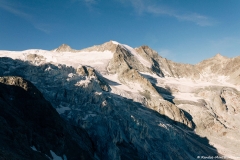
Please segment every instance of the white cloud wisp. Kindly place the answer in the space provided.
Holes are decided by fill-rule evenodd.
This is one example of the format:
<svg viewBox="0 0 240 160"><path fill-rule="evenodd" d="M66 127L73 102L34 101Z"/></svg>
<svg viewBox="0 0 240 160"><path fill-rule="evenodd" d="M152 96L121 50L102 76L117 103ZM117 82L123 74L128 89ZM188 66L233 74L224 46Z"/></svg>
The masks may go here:
<svg viewBox="0 0 240 160"><path fill-rule="evenodd" d="M131 5L138 14L144 13L148 13L156 15L164 15L175 18L180 21L187 21L195 23L196 25L203 26L212 26L216 24L216 20L213 19L207 16L202 15L197 13L187 12L189 13L182 13L174 9L167 6L153 4L151 1L139 0L119 0L120 2L129 3L129 1Z"/></svg>

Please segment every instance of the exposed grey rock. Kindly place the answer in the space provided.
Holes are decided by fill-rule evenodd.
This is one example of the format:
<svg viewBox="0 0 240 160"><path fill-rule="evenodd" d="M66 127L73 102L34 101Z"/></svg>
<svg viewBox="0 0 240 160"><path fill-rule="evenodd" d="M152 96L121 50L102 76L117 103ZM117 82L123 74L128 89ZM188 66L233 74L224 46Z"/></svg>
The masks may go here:
<svg viewBox="0 0 240 160"><path fill-rule="evenodd" d="M239 135L240 127L239 118L239 114L234 111L239 110L239 92L235 89L228 87L224 87L220 86L214 87L209 86L196 91L197 95L203 98L204 100L203 106L199 106L192 103L179 103L177 106L181 108L187 112L192 116L194 124L196 125L196 133L200 134L200 135L208 137L213 144L217 144L217 146L221 146L219 151L228 155L232 155L232 157L238 156L239 150L239 141L236 140Z"/></svg>
<svg viewBox="0 0 240 160"><path fill-rule="evenodd" d="M131 54L124 46L118 45L112 59L111 59L107 68L110 73L112 74L114 73L118 75L118 78L122 83L127 84L131 83L140 84L143 89L147 92L151 93L150 98L146 97L147 101L145 104L149 107L172 119L184 124L192 128L192 124L191 121L186 118L181 110L172 104L164 100L163 98L154 85L146 78L139 73L140 72L149 72L154 73L154 69L153 71L142 64L135 58ZM156 56L156 52L153 51L146 47L142 47L141 50L142 55L145 55L145 58L153 63L153 58L149 57L152 56L152 57ZM156 73L161 74L162 74L159 70L158 71L155 66Z"/></svg>
<svg viewBox="0 0 240 160"><path fill-rule="evenodd" d="M27 54L26 60L32 63L41 64L39 63L44 63L46 59L46 58L40 55L34 54L29 54L28 56Z"/></svg>
<svg viewBox="0 0 240 160"><path fill-rule="evenodd" d="M222 89L221 94L220 96L223 102L223 104L225 104L227 108L228 109L226 109L228 113L232 114L236 114L240 113L240 106L239 108L240 100L240 94L238 90L237 92L237 90L233 88L228 88L226 87Z"/></svg>
<svg viewBox="0 0 240 160"><path fill-rule="evenodd" d="M80 65L76 70L76 72L78 75L90 77L94 77L100 86L103 91L110 91L110 87L105 81L100 74L96 72L93 68Z"/></svg>
<svg viewBox="0 0 240 160"><path fill-rule="evenodd" d="M110 42L107 42L101 45L95 45L91 47L85 49L79 50L82 51L89 51L87 52L96 51L106 51L106 50L110 51L114 53L116 50L118 46L119 45L114 44L112 41L108 41Z"/></svg>

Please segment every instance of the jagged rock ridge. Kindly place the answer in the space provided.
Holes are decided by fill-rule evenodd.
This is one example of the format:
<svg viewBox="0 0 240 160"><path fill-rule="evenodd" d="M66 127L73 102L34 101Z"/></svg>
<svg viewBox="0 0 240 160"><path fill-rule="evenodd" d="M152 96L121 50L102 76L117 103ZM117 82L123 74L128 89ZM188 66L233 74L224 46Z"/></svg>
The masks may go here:
<svg viewBox="0 0 240 160"><path fill-rule="evenodd" d="M167 159L171 158L184 159L196 158L198 154L209 155L216 155L214 150L206 151L206 145L209 145L207 141L199 148L199 143L202 139L198 137L195 144L192 140L192 130L204 137L210 138L210 144L216 144L216 146L221 153L228 156L236 156L239 151L239 142L233 139L239 136L239 112L238 99L239 91L233 89L234 84L237 90L236 82L236 77L227 81L233 84L227 84L224 78L220 79L215 77L227 76L222 74L220 70L216 72L217 64L211 59L196 65L192 65L176 63L159 56L157 52L146 46L139 47L134 49L129 46L118 43L118 42L111 41L100 45L77 51L75 53L61 52L61 57L53 52L41 51L37 53L32 51L25 51L23 56L19 53L20 59L25 60L27 55L36 54L43 57L25 62L8 59L2 59L0 73L4 75L20 75L28 79L35 84L44 95L64 118L70 120L73 124L81 126L86 129L88 133L93 140L96 148L96 156L102 159L116 159L126 157L141 159ZM227 59L223 67L232 66L236 66L230 74L234 77L240 70L237 68L239 57L231 59ZM0 55L12 57L12 55L1 52ZM171 143L165 148L161 147L166 143ZM225 143L228 147L220 150ZM72 57L70 62L64 57ZM179 151L177 145L184 146ZM223 140L218 141L214 135ZM170 148L175 148L179 152L176 152ZM208 78L211 74L215 79ZM19 70L19 68L24 68L24 72ZM137 152L133 156L131 152ZM225 58L220 58L225 62ZM153 142L152 137L156 138ZM209 65L212 69L208 69Z"/></svg>

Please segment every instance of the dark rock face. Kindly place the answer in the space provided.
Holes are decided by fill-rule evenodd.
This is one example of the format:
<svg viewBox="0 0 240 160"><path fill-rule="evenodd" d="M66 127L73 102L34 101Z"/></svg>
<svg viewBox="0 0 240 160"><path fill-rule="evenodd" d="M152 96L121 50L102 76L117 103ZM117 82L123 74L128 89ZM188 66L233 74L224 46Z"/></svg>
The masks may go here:
<svg viewBox="0 0 240 160"><path fill-rule="evenodd" d="M62 158L67 157L68 160L89 159L93 159L93 152L92 143L86 132L79 127L72 126L63 120L49 102L45 100L39 90L28 81L20 77L6 76L8 77L0 77L0 154L0 159L11 160L16 160L14 159L22 160L31 159L42 160L52 158L51 151ZM30 148L35 146L36 151Z"/></svg>

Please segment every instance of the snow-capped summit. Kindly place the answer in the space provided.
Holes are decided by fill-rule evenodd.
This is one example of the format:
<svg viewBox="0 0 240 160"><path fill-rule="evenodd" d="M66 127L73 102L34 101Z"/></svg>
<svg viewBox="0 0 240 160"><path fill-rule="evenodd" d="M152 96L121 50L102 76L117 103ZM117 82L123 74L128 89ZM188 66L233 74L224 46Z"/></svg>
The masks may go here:
<svg viewBox="0 0 240 160"><path fill-rule="evenodd" d="M116 41L111 40L110 42L112 42L114 44L119 45L120 43Z"/></svg>

